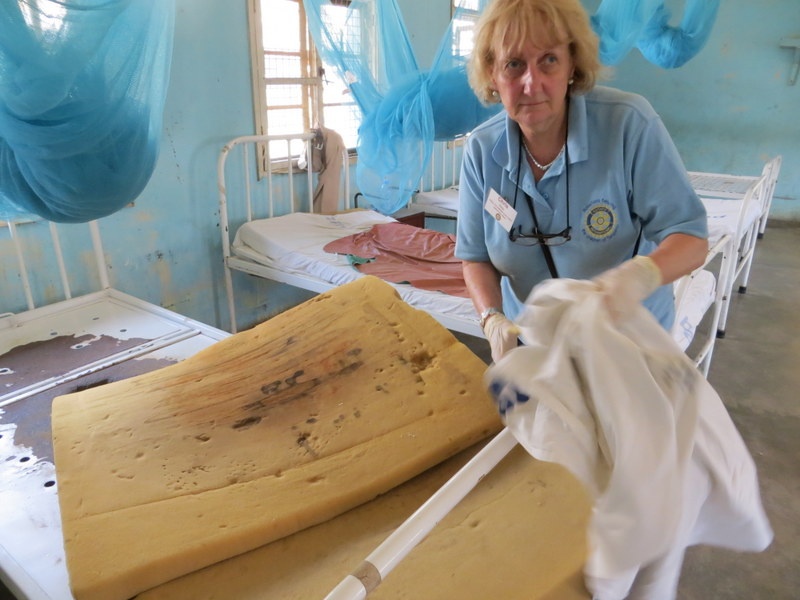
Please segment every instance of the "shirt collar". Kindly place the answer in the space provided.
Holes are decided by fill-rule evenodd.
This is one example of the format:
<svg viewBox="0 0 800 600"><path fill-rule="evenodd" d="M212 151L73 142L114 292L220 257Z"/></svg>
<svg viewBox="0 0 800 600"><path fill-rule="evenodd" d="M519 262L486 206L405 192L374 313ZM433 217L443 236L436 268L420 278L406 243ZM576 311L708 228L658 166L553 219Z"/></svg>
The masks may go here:
<svg viewBox="0 0 800 600"><path fill-rule="evenodd" d="M572 95L570 99L569 107L568 148L568 155L571 165L587 159L588 153L588 123L586 111L586 100L584 95ZM493 150L493 157L498 164L502 164L513 180L519 181L519 175L517 171L518 159L518 153L520 145L520 127L505 113L506 124L504 134L499 139ZM559 159L552 167L552 176L560 174L563 170L563 160Z"/></svg>
<svg viewBox="0 0 800 600"><path fill-rule="evenodd" d="M568 152L571 165L588 159L588 124L586 102L586 98L584 94L570 96L569 119Z"/></svg>

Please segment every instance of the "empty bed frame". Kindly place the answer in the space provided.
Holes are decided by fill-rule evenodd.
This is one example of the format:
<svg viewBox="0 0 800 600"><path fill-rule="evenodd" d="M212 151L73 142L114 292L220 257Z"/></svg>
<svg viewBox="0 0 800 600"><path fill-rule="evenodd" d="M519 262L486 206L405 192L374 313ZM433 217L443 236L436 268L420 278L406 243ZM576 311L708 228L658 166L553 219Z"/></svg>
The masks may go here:
<svg viewBox="0 0 800 600"><path fill-rule="evenodd" d="M98 222L76 225L57 225L40 221L19 221L0 224L0 274L3 292L0 301L0 409L0 579L17 597L35 600L59 600L71 597L64 555L50 427L50 406L54 397L153 370L177 362L226 337L226 333L111 288Z"/></svg>

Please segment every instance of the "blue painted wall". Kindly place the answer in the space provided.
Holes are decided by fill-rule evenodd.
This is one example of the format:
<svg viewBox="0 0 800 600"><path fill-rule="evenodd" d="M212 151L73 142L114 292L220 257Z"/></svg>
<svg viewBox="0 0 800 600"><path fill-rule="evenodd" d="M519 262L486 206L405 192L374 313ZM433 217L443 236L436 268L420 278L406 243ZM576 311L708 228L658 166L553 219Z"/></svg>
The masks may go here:
<svg viewBox="0 0 800 600"><path fill-rule="evenodd" d="M714 28L707 44L699 54L681 68L667 71L648 62L635 49L614 70L610 85L639 93L647 97L662 117L689 170L758 175L765 161L777 154L783 155L783 164L772 209L772 218L800 220L800 81L794 86L788 85L793 52L779 47L780 38L791 35L800 35L800 4L795 0L722 0ZM583 3L591 12L600 3L594 0ZM677 5L672 20L677 23L682 13Z"/></svg>
<svg viewBox="0 0 800 600"><path fill-rule="evenodd" d="M228 328L227 305L224 292L217 204L216 159L225 141L253 130L246 1L178 0L172 73L165 114L161 153L155 173L135 205L101 221L112 286L130 294L210 324ZM684 68L669 72L649 64L634 52L617 69L613 85L645 94L661 113L690 169L754 174L769 156L779 152L785 157L772 217L800 220L797 195L800 190L800 85L786 86L792 54L777 47L780 37L800 33L800 11L796 0L723 0L717 25L706 49ZM249 326L311 296L311 294L235 273L240 326ZM432 0L399 0L421 65L430 65L449 18L449 1L437 0L435 12L428 11ZM0 312L22 310L24 306L6 300L6 293L0 301ZM8 246L0 244L0 253L6 253ZM86 269L90 268L91 256L86 256Z"/></svg>
<svg viewBox="0 0 800 600"><path fill-rule="evenodd" d="M219 231L215 210L217 199L215 167L217 156L224 143L233 136L253 132L246 2L216 2L212 0L178 0L172 69L165 111L163 138L157 167L148 185L133 207L125 209L103 220L100 224L111 269L111 283L118 289L210 324L219 325L221 269Z"/></svg>
<svg viewBox="0 0 800 600"><path fill-rule="evenodd" d="M443 36L450 22L451 12L449 0L397 0L400 7L412 46L420 68L424 70L429 69L435 58Z"/></svg>
<svg viewBox="0 0 800 600"><path fill-rule="evenodd" d="M172 73L165 112L162 147L156 171L144 192L133 206L103 220L101 226L111 270L111 285L123 291L209 324L228 329L227 303L223 281L221 238L218 216L217 158L224 144L234 137L253 133L253 115L246 1L220 2L213 0L178 0ZM310 296L287 287L235 273L235 283L241 308L240 326L247 326L264 319Z"/></svg>

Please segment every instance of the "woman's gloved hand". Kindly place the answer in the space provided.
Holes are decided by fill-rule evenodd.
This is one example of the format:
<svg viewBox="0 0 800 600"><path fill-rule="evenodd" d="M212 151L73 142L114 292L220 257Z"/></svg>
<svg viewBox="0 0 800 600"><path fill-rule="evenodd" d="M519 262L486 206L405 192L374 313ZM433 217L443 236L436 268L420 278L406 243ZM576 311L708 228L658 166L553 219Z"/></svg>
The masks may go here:
<svg viewBox="0 0 800 600"><path fill-rule="evenodd" d="M498 312L491 315L487 318L483 325L483 331L490 344L492 360L495 362L499 361L505 353L512 349L517 347L518 343L519 328L503 314Z"/></svg>
<svg viewBox="0 0 800 600"><path fill-rule="evenodd" d="M650 257L639 255L614 268L608 270L593 279L604 295L605 304L612 318L616 323L620 323L634 310L637 305L653 293L662 283L662 276L659 268Z"/></svg>

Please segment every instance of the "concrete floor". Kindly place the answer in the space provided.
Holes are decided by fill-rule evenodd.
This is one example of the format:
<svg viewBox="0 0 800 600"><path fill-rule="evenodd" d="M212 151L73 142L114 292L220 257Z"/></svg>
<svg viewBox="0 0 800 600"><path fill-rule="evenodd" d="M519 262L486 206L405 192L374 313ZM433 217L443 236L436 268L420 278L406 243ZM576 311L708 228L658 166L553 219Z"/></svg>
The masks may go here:
<svg viewBox="0 0 800 600"><path fill-rule="evenodd" d="M776 535L772 545L762 554L744 554L706 547L691 548L687 554L679 590L680 600L787 600L800 598L800 309L800 223L770 223L763 239L758 241L751 277L745 294L734 294L725 337L717 341L708 378L727 407L758 467L763 502Z"/></svg>
<svg viewBox="0 0 800 600"><path fill-rule="evenodd" d="M764 238L758 242L753 270L746 294L734 294L725 338L717 342L708 379L723 400L758 465L763 501L775 533L774 543L762 554L746 554L706 547L691 548L687 553L679 590L679 600L800 600L800 392L800 240L800 223L771 223ZM0 583L0 600L13 598ZM478 347L479 354L485 355L485 348Z"/></svg>

